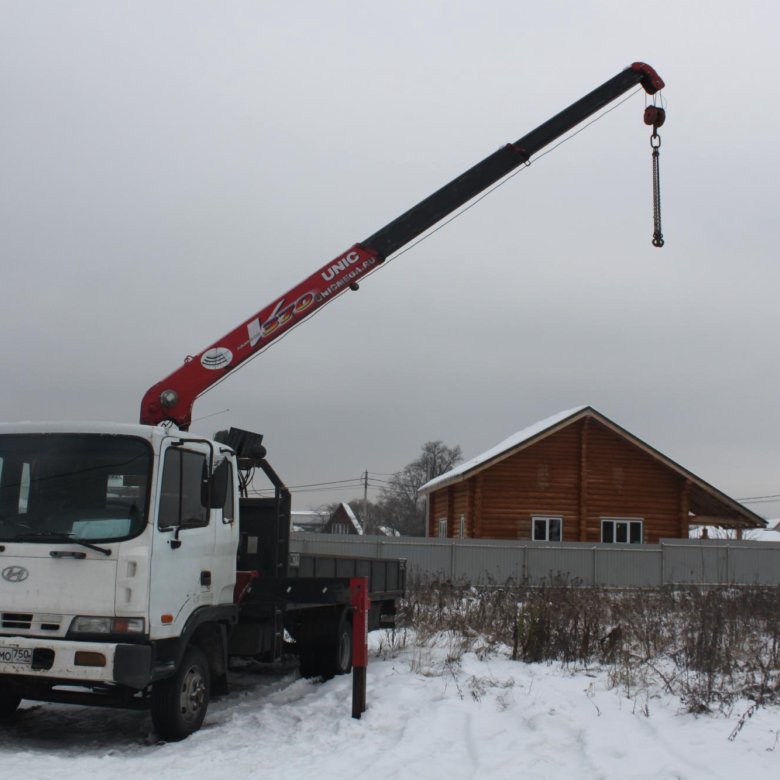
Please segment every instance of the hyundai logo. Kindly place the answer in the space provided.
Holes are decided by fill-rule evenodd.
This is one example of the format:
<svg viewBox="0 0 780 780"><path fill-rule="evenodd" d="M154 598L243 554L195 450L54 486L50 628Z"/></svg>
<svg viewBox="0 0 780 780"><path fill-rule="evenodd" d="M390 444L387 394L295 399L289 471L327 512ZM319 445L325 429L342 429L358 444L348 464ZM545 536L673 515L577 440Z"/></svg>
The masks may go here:
<svg viewBox="0 0 780 780"><path fill-rule="evenodd" d="M9 566L2 570L2 577L5 581L16 583L21 582L27 579L29 575L29 573L27 569L21 566Z"/></svg>

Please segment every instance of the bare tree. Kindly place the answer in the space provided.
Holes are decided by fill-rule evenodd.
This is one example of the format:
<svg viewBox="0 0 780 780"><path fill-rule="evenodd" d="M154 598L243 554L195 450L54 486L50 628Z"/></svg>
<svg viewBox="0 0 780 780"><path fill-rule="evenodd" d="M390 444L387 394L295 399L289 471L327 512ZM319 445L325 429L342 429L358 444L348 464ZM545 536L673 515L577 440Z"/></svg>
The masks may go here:
<svg viewBox="0 0 780 780"><path fill-rule="evenodd" d="M378 504L378 508L384 524L393 528L406 535L423 535L425 527L425 502L418 492L420 487L432 479L448 471L462 459L461 446L449 447L440 441L430 441L422 445L421 452L417 458L391 477L387 486L381 489Z"/></svg>

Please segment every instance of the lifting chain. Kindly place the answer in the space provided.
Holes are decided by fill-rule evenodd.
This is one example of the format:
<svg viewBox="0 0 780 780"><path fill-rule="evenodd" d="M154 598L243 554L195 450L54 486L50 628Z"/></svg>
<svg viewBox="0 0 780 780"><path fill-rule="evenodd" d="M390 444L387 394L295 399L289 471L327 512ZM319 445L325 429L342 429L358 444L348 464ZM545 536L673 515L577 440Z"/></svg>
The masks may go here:
<svg viewBox="0 0 780 780"><path fill-rule="evenodd" d="M657 106L649 106L645 108L644 123L652 126L653 130L650 140L652 151L653 206L654 229L652 242L655 247L663 247L664 243L661 227L660 167L660 154L661 138L657 130L665 122L665 110Z"/></svg>

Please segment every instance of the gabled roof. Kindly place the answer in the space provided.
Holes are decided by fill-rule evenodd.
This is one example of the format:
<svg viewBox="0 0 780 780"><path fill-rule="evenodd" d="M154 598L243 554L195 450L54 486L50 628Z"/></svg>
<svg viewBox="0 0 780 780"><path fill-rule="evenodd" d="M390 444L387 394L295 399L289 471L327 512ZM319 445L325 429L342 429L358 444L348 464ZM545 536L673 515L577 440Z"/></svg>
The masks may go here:
<svg viewBox="0 0 780 780"><path fill-rule="evenodd" d="M364 533L362 526L350 506L346 502L341 502L333 513L328 521L328 525L338 518L338 519L343 518L352 525L357 535L361 535Z"/></svg>
<svg viewBox="0 0 780 780"><path fill-rule="evenodd" d="M439 488L462 480L472 476L485 467L512 455L524 448L528 444L561 428L561 423L570 423L572 418L591 408L587 406L580 406L551 416L517 432L489 450L461 464L449 471L431 480L418 489L421 494L427 494Z"/></svg>
<svg viewBox="0 0 780 780"><path fill-rule="evenodd" d="M590 406L580 406L556 414L519 431L492 448L428 482L419 489L420 494L426 495L442 488L465 480L543 439L587 417L594 419L668 468L676 472L690 483L689 506L692 513L706 519L707 523L715 525L719 519L737 527L764 528L767 522L756 514L664 455L603 415Z"/></svg>
<svg viewBox="0 0 780 780"><path fill-rule="evenodd" d="M344 509L347 516L358 534L363 534L363 530L362 526L353 511L349 504L345 503L340 504Z"/></svg>

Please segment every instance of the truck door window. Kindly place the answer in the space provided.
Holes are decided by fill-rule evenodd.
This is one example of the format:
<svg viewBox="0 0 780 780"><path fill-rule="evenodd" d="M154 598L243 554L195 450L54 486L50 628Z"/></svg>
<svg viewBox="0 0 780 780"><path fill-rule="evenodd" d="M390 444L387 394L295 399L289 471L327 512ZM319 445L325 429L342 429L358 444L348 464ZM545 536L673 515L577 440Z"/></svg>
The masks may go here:
<svg viewBox="0 0 780 780"><path fill-rule="evenodd" d="M223 522L228 523L232 522L235 518L234 513L233 479L233 472L231 463L227 463L226 466L228 470L228 490L227 490L225 503L223 509Z"/></svg>
<svg viewBox="0 0 780 780"><path fill-rule="evenodd" d="M165 455L158 519L158 527L162 529L180 526L185 528L207 526L209 521L209 512L202 502L202 491L204 475L206 471L206 455L170 446Z"/></svg>

